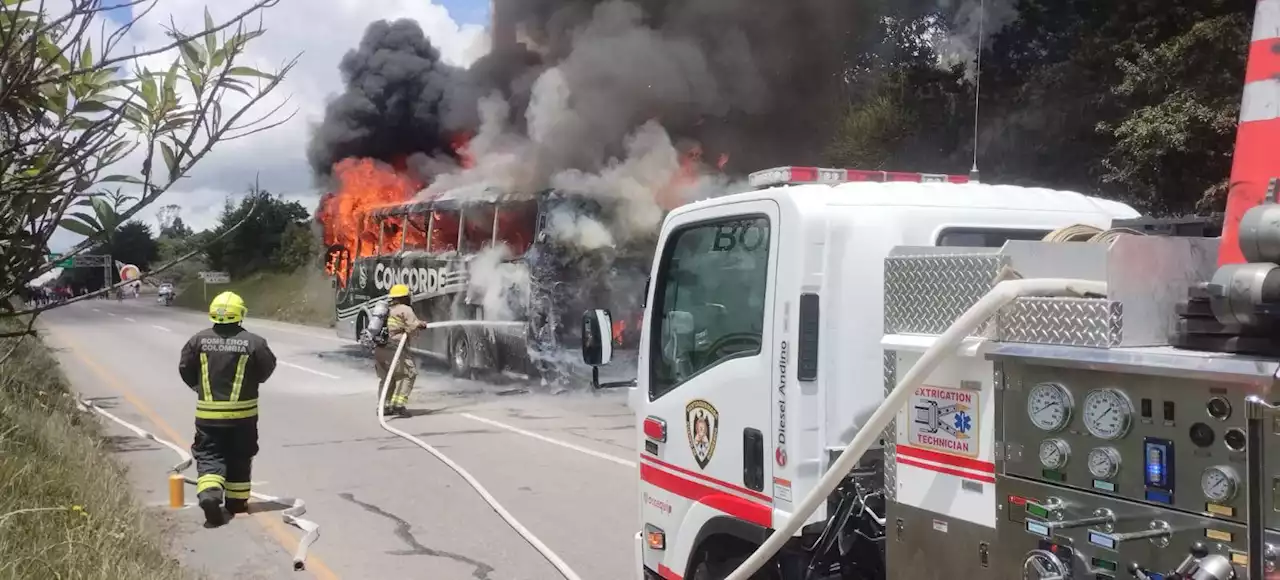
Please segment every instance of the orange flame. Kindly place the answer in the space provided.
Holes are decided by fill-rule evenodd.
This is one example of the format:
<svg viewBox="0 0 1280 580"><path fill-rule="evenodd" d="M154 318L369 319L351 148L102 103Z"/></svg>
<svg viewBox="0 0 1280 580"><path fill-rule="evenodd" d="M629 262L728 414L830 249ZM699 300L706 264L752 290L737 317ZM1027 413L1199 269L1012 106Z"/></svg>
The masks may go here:
<svg viewBox="0 0 1280 580"><path fill-rule="evenodd" d="M336 164L333 173L339 184L338 190L323 197L316 217L324 228L324 242L329 249L326 271L337 275L345 285L351 258L375 255L379 235L378 224L366 219L366 214L377 207L402 203L411 199L420 186L415 180L399 173L389 166L370 159L347 158ZM399 229L388 230L390 239L384 245L399 244ZM403 224L393 224L396 229Z"/></svg>
<svg viewBox="0 0 1280 580"><path fill-rule="evenodd" d="M696 184L699 176L704 170L702 159L703 151L701 145L695 144L680 155L678 170L667 185L655 193L655 198L660 207L667 210L672 210L686 202L687 190ZM720 159L720 168L727 162L727 155L722 155Z"/></svg>
<svg viewBox="0 0 1280 580"><path fill-rule="evenodd" d="M455 134L450 142L450 146L459 158L459 165L465 169L475 166L475 159L473 154L470 150L469 145L472 138L471 134L464 132L460 132Z"/></svg>
<svg viewBox="0 0 1280 580"><path fill-rule="evenodd" d="M615 320L612 324L612 337L615 344L620 345L623 343L624 334L627 326L626 321L621 319L619 320Z"/></svg>

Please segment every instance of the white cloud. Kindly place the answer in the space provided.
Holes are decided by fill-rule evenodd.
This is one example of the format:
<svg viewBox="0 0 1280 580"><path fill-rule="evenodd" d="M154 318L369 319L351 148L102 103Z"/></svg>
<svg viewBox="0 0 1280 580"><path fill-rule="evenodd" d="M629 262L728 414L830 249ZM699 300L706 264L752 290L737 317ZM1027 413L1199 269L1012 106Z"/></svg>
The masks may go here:
<svg viewBox="0 0 1280 580"><path fill-rule="evenodd" d="M182 219L196 230L214 225L227 195L241 195L256 178L263 188L301 202L312 210L320 192L313 187L304 152L311 127L322 119L325 102L343 89L337 65L346 52L357 45L367 24L380 19L410 18L417 21L448 63L465 66L486 52L488 40L481 25L459 25L442 6L423 0L284 0L264 13L263 24L268 32L251 43L242 63L269 71L301 52L299 63L277 90L278 97L288 96L300 112L290 122L273 130L236 141L218 144L185 178L137 217L154 224L155 213L162 205L175 204L183 206ZM169 42L163 31L171 16L181 30L194 31L203 28L203 12L207 4L215 21L222 22L253 4L248 0L225 0L219 3L191 0L160 0L156 9L132 31L120 50L153 48ZM65 250L81 237L59 229L51 241L53 251ZM147 59L144 64L155 70L164 70L176 55L161 55Z"/></svg>

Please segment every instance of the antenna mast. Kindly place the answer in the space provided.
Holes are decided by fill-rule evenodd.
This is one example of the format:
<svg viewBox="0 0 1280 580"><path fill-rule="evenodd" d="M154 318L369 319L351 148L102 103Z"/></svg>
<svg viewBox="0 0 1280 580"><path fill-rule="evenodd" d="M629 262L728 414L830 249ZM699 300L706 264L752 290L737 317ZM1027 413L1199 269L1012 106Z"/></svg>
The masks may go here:
<svg viewBox="0 0 1280 580"><path fill-rule="evenodd" d="M974 106L973 160L970 176L971 181L980 182L980 175L977 162L978 154L979 122L982 62L982 47L984 40L985 8L985 0L980 0L979 31L976 47L975 99Z"/></svg>

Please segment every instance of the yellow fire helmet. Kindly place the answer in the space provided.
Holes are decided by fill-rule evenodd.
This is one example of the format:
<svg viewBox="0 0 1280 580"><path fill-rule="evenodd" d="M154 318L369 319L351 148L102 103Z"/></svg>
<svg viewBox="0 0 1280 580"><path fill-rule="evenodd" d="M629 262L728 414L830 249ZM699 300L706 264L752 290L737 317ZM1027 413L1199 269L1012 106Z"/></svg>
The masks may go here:
<svg viewBox="0 0 1280 580"><path fill-rule="evenodd" d="M406 284L396 284L391 287L388 294L388 298L398 298L410 296L410 290Z"/></svg>
<svg viewBox="0 0 1280 580"><path fill-rule="evenodd" d="M233 292L228 291L220 294L214 298L209 307L209 319L216 324L229 324L242 322L247 311L244 301L240 296Z"/></svg>

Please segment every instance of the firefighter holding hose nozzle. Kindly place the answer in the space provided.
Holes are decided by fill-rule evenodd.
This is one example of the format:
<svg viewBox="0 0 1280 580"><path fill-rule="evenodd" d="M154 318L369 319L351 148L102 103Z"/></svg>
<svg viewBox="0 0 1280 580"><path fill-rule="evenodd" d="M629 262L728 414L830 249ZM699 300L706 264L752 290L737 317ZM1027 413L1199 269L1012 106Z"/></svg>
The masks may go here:
<svg viewBox="0 0 1280 580"><path fill-rule="evenodd" d="M217 526L225 523L223 505L232 514L247 512L251 489L251 464L258 451L258 401L260 384L269 379L276 367L276 358L265 339L244 329L242 323L247 311L243 298L232 292L225 292L214 298L209 307L209 316L213 325L191 337L183 347L179 364L179 374L187 386L197 393L195 432L192 448L198 471L197 496L208 525Z"/></svg>
<svg viewBox="0 0 1280 580"><path fill-rule="evenodd" d="M388 373L392 373L392 385L388 391L388 400L383 401L383 415L410 416L406 408L417 374L412 355L406 350L393 370L392 366L399 341L406 333L412 337L417 331L426 328L427 323L419 319L412 309L410 289L405 284L396 284L388 291L388 304L379 304L374 309L367 330L367 339L373 346L375 367L379 381L379 393Z"/></svg>

